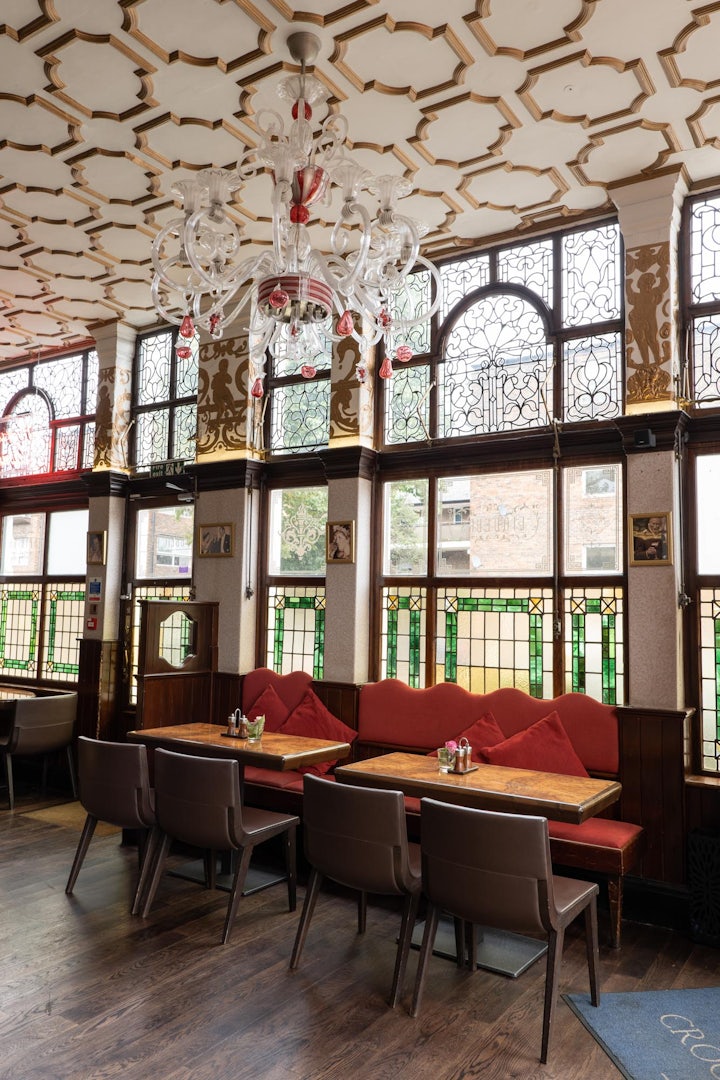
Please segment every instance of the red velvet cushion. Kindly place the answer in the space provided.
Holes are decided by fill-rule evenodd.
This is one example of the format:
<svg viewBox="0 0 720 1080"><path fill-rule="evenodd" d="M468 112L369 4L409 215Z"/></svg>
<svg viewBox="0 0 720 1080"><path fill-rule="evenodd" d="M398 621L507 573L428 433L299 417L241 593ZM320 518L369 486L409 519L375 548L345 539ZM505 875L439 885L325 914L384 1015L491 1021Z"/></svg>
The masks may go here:
<svg viewBox="0 0 720 1080"><path fill-rule="evenodd" d="M296 707L280 730L284 735L294 735L352 743L357 736L357 732L330 713L313 691L309 689L300 703ZM319 775L325 774L336 764L336 760L301 767L297 770L302 773L309 772Z"/></svg>
<svg viewBox="0 0 720 1080"><path fill-rule="evenodd" d="M574 749L557 713L553 711L523 731L494 746L482 747L476 756L488 763L563 774L588 777L588 773Z"/></svg>
<svg viewBox="0 0 720 1080"><path fill-rule="evenodd" d="M471 748L480 747L491 747L505 740L505 736L491 712L475 720L472 725L453 737L456 742L465 737L468 741ZM437 757L437 749L430 752L427 756Z"/></svg>
<svg viewBox="0 0 720 1080"><path fill-rule="evenodd" d="M253 720L260 715L265 714L265 729L269 732L277 732L289 718L290 711L278 695L272 686L267 686L254 702L247 714L248 720Z"/></svg>

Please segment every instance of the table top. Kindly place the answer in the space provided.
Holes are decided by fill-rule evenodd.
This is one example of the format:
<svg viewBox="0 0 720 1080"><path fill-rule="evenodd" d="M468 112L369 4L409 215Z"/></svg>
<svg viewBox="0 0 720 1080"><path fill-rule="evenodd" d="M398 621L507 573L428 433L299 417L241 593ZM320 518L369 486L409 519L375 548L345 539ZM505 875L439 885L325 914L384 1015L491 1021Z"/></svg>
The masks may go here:
<svg viewBox="0 0 720 1080"><path fill-rule="evenodd" d="M336 781L403 791L407 795L418 797L432 797L444 801L482 809L539 815L555 820L578 824L600 812L619 798L622 788L618 782L571 776L495 765L479 764L476 770L465 774L439 773L437 758L413 754L396 752L341 766L335 770Z"/></svg>
<svg viewBox="0 0 720 1080"><path fill-rule="evenodd" d="M225 736L223 727L207 723L193 723L181 725L131 731L127 734L128 741L145 743L149 747L156 747L203 756L235 758L243 765L250 764L266 768L285 771L320 762L344 759L350 754L351 747L348 743L267 732L263 733L261 740L251 743L246 739Z"/></svg>

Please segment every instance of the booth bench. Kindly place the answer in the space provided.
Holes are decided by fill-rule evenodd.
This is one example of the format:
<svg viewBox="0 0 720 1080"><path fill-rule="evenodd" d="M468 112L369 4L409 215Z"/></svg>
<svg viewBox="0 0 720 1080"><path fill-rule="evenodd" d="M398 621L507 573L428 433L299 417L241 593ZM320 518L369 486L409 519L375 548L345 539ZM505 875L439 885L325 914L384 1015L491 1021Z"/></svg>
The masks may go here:
<svg viewBox="0 0 720 1080"><path fill-rule="evenodd" d="M621 780L617 710L582 694L568 693L553 699L536 699L514 688L502 688L483 695L470 693L456 684L444 683L425 689L413 689L393 678L366 684L358 688L357 715L353 727L330 713L323 701L323 686L301 671L280 676L263 667L243 676L242 706L246 714L265 713L267 730L352 741L355 761L393 751L427 754L465 734L473 748L473 759L551 772ZM624 876L639 863L645 837L642 826L622 820L622 800L603 815L574 825L549 820L551 850L554 864L603 875L607 879L611 945L620 945ZM278 773L250 766L245 771L245 799L251 805L302 814L303 772ZM406 811L410 835L419 835L419 800L406 798ZM332 763L303 770L332 775Z"/></svg>

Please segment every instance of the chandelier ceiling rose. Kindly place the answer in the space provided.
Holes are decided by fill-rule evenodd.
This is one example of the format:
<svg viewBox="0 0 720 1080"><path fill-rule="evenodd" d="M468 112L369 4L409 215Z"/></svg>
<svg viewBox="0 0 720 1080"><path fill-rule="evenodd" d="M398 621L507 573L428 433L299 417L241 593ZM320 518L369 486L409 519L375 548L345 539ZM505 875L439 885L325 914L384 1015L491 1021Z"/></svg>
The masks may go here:
<svg viewBox="0 0 720 1080"><path fill-rule="evenodd" d="M259 144L246 149L235 169L208 169L174 183L173 189L184 211L159 232L153 244L153 302L162 318L181 327L182 349L198 327L219 339L230 324L243 317L249 330L252 396L261 397L268 352L310 379L334 342L348 336L356 340L360 357L356 377L365 381L369 349L383 341L386 357L380 375L392 376L391 350L402 363L413 357L405 337L431 317L441 303L438 271L420 254L419 245L427 227L399 211L398 202L412 193L412 182L402 174L374 175L348 154L346 120L339 112L330 112L320 124L313 123L313 112L328 99L327 87L305 69L314 66L322 42L315 34L302 30L287 37L287 51L301 70L280 83L277 96L292 105L289 123L274 109L260 109L256 116ZM267 205L272 219L272 247L242 259L241 231L228 209L250 179L262 174L272 182ZM319 243L311 209L323 203L328 208L334 191L341 195L341 207L324 247ZM424 303L409 289L416 269L428 272L432 286Z"/></svg>

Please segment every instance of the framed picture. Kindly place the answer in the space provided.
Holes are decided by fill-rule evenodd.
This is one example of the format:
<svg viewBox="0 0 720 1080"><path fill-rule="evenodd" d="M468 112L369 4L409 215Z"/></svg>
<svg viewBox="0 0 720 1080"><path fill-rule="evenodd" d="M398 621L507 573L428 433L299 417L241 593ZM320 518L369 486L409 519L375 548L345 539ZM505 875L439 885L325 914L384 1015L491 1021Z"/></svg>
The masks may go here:
<svg viewBox="0 0 720 1080"><path fill-rule="evenodd" d="M354 521L339 521L337 522L328 522L326 526L326 562L353 563L355 558L354 545Z"/></svg>
<svg viewBox="0 0 720 1080"><path fill-rule="evenodd" d="M198 530L198 556L228 557L233 555L234 539L233 527L232 523L215 523L211 524L200 524Z"/></svg>
<svg viewBox="0 0 720 1080"><path fill-rule="evenodd" d="M671 513L666 511L646 514L631 514L629 520L629 557L630 565L667 566L672 564L672 546Z"/></svg>
<svg viewBox="0 0 720 1080"><path fill-rule="evenodd" d="M106 555L106 537L107 535L105 531L87 532L87 565L105 565Z"/></svg>

